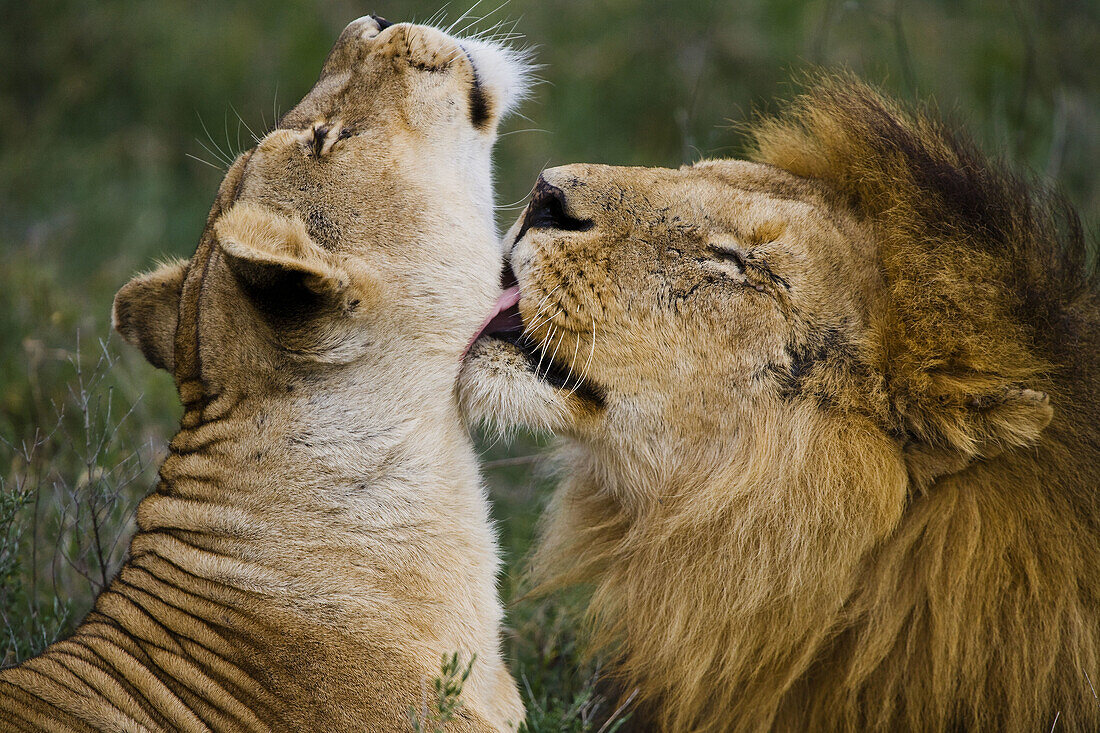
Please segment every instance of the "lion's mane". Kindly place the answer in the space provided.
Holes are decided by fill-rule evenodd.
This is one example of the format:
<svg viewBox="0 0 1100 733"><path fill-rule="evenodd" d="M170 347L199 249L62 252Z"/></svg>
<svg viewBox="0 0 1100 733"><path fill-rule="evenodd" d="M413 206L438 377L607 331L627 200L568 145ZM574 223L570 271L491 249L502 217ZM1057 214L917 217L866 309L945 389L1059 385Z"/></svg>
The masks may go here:
<svg viewBox="0 0 1100 733"><path fill-rule="evenodd" d="M533 570L545 588L587 583L592 647L608 659L625 695L642 701L637 718L673 731L742 729L853 730L1049 730L1056 716L1067 729L1100 730L1100 705L1094 697L1100 662L1100 316L1096 283L1079 220L1065 200L994 162L927 112L906 110L851 78L818 78L784 112L751 125L754 159L819 183L834 207L852 215L874 236L881 258L888 311L877 332L883 346L860 412L874 417L905 448L907 476L885 468L882 440L840 410L828 409L828 382L821 382L816 402L781 414L760 416L743 453L722 476L699 476L661 504L628 501L647 492L617 490L632 472L581 446L565 447L559 458L566 476L548 514ZM983 409L1026 382L1047 395L1054 419L1040 409Z"/></svg>

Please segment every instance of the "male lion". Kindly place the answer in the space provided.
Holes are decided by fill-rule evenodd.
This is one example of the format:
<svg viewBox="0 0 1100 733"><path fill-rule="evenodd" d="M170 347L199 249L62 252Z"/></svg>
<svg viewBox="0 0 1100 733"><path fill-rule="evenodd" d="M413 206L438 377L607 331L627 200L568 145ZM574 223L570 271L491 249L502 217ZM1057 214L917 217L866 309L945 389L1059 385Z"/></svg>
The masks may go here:
<svg viewBox="0 0 1100 733"><path fill-rule="evenodd" d="M499 118L523 92L526 66L514 52L427 28L366 17L349 24L330 54L315 88L259 144L234 162L218 193L195 256L129 282L115 298L114 325L155 364L173 373L185 410L155 492L140 504L128 561L75 633L19 667L0 673L0 726L5 730L88 731L205 730L405 731L446 654L475 660L450 731L511 731L523 718L522 704L497 647L501 607L495 591L496 548L470 442L453 393L462 353L499 294L489 156Z"/></svg>
<svg viewBox="0 0 1100 733"><path fill-rule="evenodd" d="M756 162L708 161L676 170L574 165L544 171L522 220L510 234L505 280L518 279L518 313L504 313L473 348L460 380L464 410L476 418L550 428L568 437L559 457L566 477L550 508L534 570L547 587L587 583L594 647L608 657L622 690L642 700L637 718L665 731L768 730L1001 730L1100 729L1100 558L1100 306L1078 219L1061 199L1030 188L924 112L909 113L856 81L820 79L783 114L752 127Z"/></svg>

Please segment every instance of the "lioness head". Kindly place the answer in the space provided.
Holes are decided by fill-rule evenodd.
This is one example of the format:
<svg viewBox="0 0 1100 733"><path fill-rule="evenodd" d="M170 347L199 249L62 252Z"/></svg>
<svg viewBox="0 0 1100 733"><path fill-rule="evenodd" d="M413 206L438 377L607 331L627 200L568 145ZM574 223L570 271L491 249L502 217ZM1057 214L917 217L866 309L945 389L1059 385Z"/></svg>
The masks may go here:
<svg viewBox="0 0 1100 733"><path fill-rule="evenodd" d="M348 25L331 51L315 86L254 148L239 156L223 181L195 257L135 279L119 292L114 307L114 325L155 364L175 374L187 405L244 383L286 382L309 364L342 364L385 356L395 370L410 370L410 380L425 370L454 378L461 353L497 294L490 155L498 122L525 92L526 67L517 52L481 41L453 38L431 27L386 22L369 15Z"/></svg>
<svg viewBox="0 0 1100 733"><path fill-rule="evenodd" d="M363 17L344 29L312 90L255 147L239 156L222 182L195 255L130 281L115 297L114 326L154 364L173 373L185 410L155 491L140 504L132 556L160 555L188 569L197 586L245 588L225 613L261 620L263 645L242 642L236 663L261 676L280 699L267 718L292 729L398 729L443 655L477 656L456 720L504 731L522 719L522 702L499 651L500 606L494 583L498 558L468 434L459 416L454 388L463 353L500 294L498 240L494 227L490 155L499 120L524 93L527 67L518 53L486 42L452 37L434 28Z"/></svg>
<svg viewBox="0 0 1100 733"><path fill-rule="evenodd" d="M1096 503L1094 365L1074 376L1055 365L1094 362L1098 317L1080 229L1073 211L987 159L926 114L909 112L855 81L822 81L778 117L755 125L753 161L708 160L675 170L572 164L542 172L524 215L507 235L503 281L511 294L470 351L458 382L466 415L502 426L520 424L561 433L562 484L549 508L534 566L544 588L581 581L592 591L588 608L596 648L608 652L609 667L666 730L1007 727L991 720L1041 722L1066 688L1084 700L1083 678L1028 677L1031 659L1061 655L1076 618L1098 618L1077 596L1042 596L1027 589L1087 587L1100 569L1065 568L1038 558L1077 557L1095 542ZM1053 528L1064 551L1026 545L1031 525ZM1087 667L1095 635L1064 651L1066 669ZM1002 645L998 623L1020 630L1014 645Z"/></svg>

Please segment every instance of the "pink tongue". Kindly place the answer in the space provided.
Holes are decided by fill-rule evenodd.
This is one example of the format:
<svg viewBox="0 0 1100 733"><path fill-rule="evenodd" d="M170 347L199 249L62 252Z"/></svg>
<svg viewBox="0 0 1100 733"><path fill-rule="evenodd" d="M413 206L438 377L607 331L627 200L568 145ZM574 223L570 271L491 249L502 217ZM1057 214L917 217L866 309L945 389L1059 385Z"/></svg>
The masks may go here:
<svg viewBox="0 0 1100 733"><path fill-rule="evenodd" d="M488 319L479 332L479 334L487 332L491 333L503 330L508 330L522 326L522 321L518 313L514 311L509 313L508 311L520 301L521 295L518 286L513 286L503 292L494 307L493 315Z"/></svg>
<svg viewBox="0 0 1100 733"><path fill-rule="evenodd" d="M518 286L512 286L504 291L499 297L490 314L485 320L482 325L469 341L463 354L463 358L476 339L484 333L490 333L522 327L522 320L517 311L507 312L520 301L521 295Z"/></svg>

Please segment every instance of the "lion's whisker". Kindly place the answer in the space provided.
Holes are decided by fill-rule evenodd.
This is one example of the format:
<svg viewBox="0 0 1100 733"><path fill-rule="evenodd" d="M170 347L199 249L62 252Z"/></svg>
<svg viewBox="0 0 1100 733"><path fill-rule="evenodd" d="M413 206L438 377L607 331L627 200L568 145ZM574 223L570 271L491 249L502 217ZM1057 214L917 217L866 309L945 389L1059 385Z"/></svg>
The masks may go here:
<svg viewBox="0 0 1100 733"><path fill-rule="evenodd" d="M560 347L565 335L565 330L560 330L558 341L547 365L547 370L543 378L544 380L549 375L549 371L552 367L555 361L558 350Z"/></svg>
<svg viewBox="0 0 1100 733"><path fill-rule="evenodd" d="M592 319L592 337L591 341L590 352L584 368L579 372L575 372L576 382L573 388L565 398L571 397L579 388L583 379L583 375L587 374L593 357L596 343L596 321L594 317Z"/></svg>
<svg viewBox="0 0 1100 733"><path fill-rule="evenodd" d="M544 304L546 304L548 299L562 286L560 282L559 284L545 295L536 308L536 313L529 323L525 325L525 331L529 332L533 328L543 312Z"/></svg>
<svg viewBox="0 0 1100 733"><path fill-rule="evenodd" d="M547 311L546 317L533 319L533 323L523 329L525 334L533 334L535 330L545 325L565 311L560 305L552 304L557 306L557 310L552 312Z"/></svg>
<svg viewBox="0 0 1100 733"><path fill-rule="evenodd" d="M538 364L536 365L535 372L536 377L538 377L544 359L546 355L546 348L539 348L540 356ZM552 330L551 332L551 339L552 337Z"/></svg>

